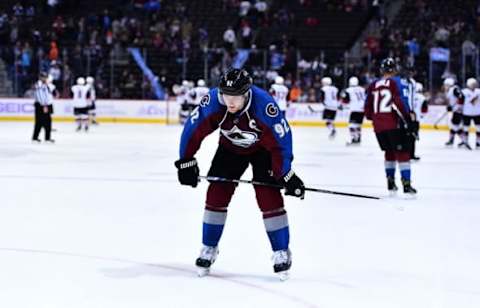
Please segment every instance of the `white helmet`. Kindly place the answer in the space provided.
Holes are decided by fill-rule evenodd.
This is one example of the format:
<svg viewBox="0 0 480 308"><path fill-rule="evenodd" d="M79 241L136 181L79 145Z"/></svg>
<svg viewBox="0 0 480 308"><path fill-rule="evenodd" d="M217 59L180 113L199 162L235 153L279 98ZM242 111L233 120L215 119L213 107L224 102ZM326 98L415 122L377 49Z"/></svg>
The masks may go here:
<svg viewBox="0 0 480 308"><path fill-rule="evenodd" d="M182 82L182 86L187 87L189 86L189 82L187 80L183 80Z"/></svg>
<svg viewBox="0 0 480 308"><path fill-rule="evenodd" d="M86 83L91 85L92 84L94 83L94 78L90 76L86 77Z"/></svg>
<svg viewBox="0 0 480 308"><path fill-rule="evenodd" d="M416 82L415 86L415 90L418 94L419 93L423 92L423 84L419 82Z"/></svg>
<svg viewBox="0 0 480 308"><path fill-rule="evenodd" d="M284 78L280 76L277 76L275 79L275 84L284 84Z"/></svg>
<svg viewBox="0 0 480 308"><path fill-rule="evenodd" d="M204 87L205 85L205 81L203 79L199 79L197 82L197 86L200 87Z"/></svg>
<svg viewBox="0 0 480 308"><path fill-rule="evenodd" d="M332 79L329 77L323 77L321 80L322 85L324 86L328 86L332 84Z"/></svg>
<svg viewBox="0 0 480 308"><path fill-rule="evenodd" d="M473 89L477 87L477 80L474 78L469 78L468 80L467 78L466 84L468 88Z"/></svg>
<svg viewBox="0 0 480 308"><path fill-rule="evenodd" d="M357 77L353 76L349 78L349 82L348 82L350 87L358 86L359 85L359 81Z"/></svg>
<svg viewBox="0 0 480 308"><path fill-rule="evenodd" d="M446 78L443 83L444 86L446 86L450 87L454 85L455 84L455 80L452 78Z"/></svg>
<svg viewBox="0 0 480 308"><path fill-rule="evenodd" d="M85 85L85 78L81 77L78 77L76 81L77 85Z"/></svg>

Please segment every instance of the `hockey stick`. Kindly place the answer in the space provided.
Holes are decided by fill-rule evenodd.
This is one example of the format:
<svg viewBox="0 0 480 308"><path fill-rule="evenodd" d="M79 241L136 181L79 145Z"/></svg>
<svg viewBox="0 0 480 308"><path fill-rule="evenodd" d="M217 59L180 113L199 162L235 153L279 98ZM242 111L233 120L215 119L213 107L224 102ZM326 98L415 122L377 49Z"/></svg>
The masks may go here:
<svg viewBox="0 0 480 308"><path fill-rule="evenodd" d="M435 121L433 127L435 128L433 129L438 129L438 124L444 119L446 115L448 115L449 110L448 112L448 110L446 111Z"/></svg>
<svg viewBox="0 0 480 308"><path fill-rule="evenodd" d="M284 188L282 185L270 183L256 181L248 180L243 180L229 179L220 177L206 176L200 176L197 178L215 182L239 183L257 185L272 187L281 189ZM323 189L311 188L306 187L304 191L309 191L330 194L339 195L352 197L363 198L378 200L381 198L373 196L358 194L349 193L327 190Z"/></svg>
<svg viewBox="0 0 480 308"><path fill-rule="evenodd" d="M307 106L310 112L315 113L321 113L324 111L322 110L316 110L310 105Z"/></svg>
<svg viewBox="0 0 480 308"><path fill-rule="evenodd" d="M418 140L418 136L417 134L413 132L409 132L408 126L408 122L407 121L401 112L395 104L391 104L392 108L397 114L403 123L404 125L404 127L407 132L407 134L409 133L417 140Z"/></svg>

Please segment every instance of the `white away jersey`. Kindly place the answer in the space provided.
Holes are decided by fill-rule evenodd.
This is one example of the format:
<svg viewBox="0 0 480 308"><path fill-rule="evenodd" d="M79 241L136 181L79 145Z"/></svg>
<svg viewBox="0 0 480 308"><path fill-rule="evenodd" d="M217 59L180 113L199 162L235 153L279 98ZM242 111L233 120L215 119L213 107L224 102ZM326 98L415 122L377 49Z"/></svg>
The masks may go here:
<svg viewBox="0 0 480 308"><path fill-rule="evenodd" d="M412 110L415 114L417 119L421 119L420 118L422 115L422 106L426 100L426 97L421 93L415 93L414 96L413 106Z"/></svg>
<svg viewBox="0 0 480 308"><path fill-rule="evenodd" d="M334 86L328 85L330 86L323 86L322 89L324 96L323 102L325 106L325 109L333 110L337 110L339 105L338 99L338 89Z"/></svg>
<svg viewBox="0 0 480 308"><path fill-rule="evenodd" d="M360 86L355 86L353 87L349 87L344 91L349 94L348 95L349 99L349 107L351 112L364 112L364 109L366 96L365 94L366 92L364 88Z"/></svg>
<svg viewBox="0 0 480 308"><path fill-rule="evenodd" d="M289 90L285 85L277 84L272 84L270 89L270 93L277 103L281 111L285 111L287 108L287 99L289 91Z"/></svg>
<svg viewBox="0 0 480 308"><path fill-rule="evenodd" d="M476 89L472 90L468 88L466 88L462 90L462 91L465 96L465 100L463 110L463 114L467 116L479 116L480 114L480 89Z"/></svg>
<svg viewBox="0 0 480 308"><path fill-rule="evenodd" d="M88 106L87 97L90 87L89 85L75 85L71 87L71 90L73 94L73 106L77 108L84 108Z"/></svg>
<svg viewBox="0 0 480 308"><path fill-rule="evenodd" d="M463 105L459 103L459 99L454 95L454 91L462 91L456 84L448 89L446 96L447 98L447 104L453 108L451 109L455 112L459 112L462 113Z"/></svg>
<svg viewBox="0 0 480 308"><path fill-rule="evenodd" d="M193 104L195 105L199 105L203 97L209 93L209 88L207 87L201 86L197 86L191 90L190 95L193 100Z"/></svg>

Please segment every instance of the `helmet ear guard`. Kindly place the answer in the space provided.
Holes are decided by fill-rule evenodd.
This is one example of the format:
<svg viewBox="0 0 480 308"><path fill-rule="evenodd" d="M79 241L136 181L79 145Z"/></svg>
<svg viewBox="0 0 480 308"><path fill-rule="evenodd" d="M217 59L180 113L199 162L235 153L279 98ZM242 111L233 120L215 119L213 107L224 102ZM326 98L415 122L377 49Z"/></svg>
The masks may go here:
<svg viewBox="0 0 480 308"><path fill-rule="evenodd" d="M236 69L234 68L227 71L220 79L219 86L219 90L221 94L229 95L234 96L239 96L245 94L251 87L253 83L253 79L252 79L247 71L243 69Z"/></svg>

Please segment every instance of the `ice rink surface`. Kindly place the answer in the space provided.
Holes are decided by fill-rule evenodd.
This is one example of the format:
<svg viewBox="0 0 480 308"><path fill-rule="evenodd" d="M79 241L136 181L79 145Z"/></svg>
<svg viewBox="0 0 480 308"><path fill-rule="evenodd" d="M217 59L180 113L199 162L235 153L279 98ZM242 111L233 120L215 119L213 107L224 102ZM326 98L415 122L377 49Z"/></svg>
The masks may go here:
<svg viewBox="0 0 480 308"><path fill-rule="evenodd" d="M308 192L304 201L286 197L291 230L292 267L290 280L281 283L273 273L270 248L252 187L240 184L231 204L219 255L210 277L196 278L194 262L200 250L202 217L207 184L203 183L195 189L178 185L173 161L177 159L181 126L102 124L88 133L75 133L73 124L56 124L55 145L31 144L32 123L1 123L0 128L0 308L111 308L208 307L435 308L480 308L480 152L443 148L447 132L422 131L418 152L422 159L413 165L413 185L420 191L416 200L406 200L401 193L395 198L387 197L382 155L371 130L364 131L364 143L359 147L346 147L347 129L340 129L336 140L328 141L326 128L293 127L295 161L294 168L308 186L385 197L380 201L351 198ZM217 143L218 131L204 142L198 157L202 174L206 173ZM243 178L250 179L250 169Z"/></svg>

